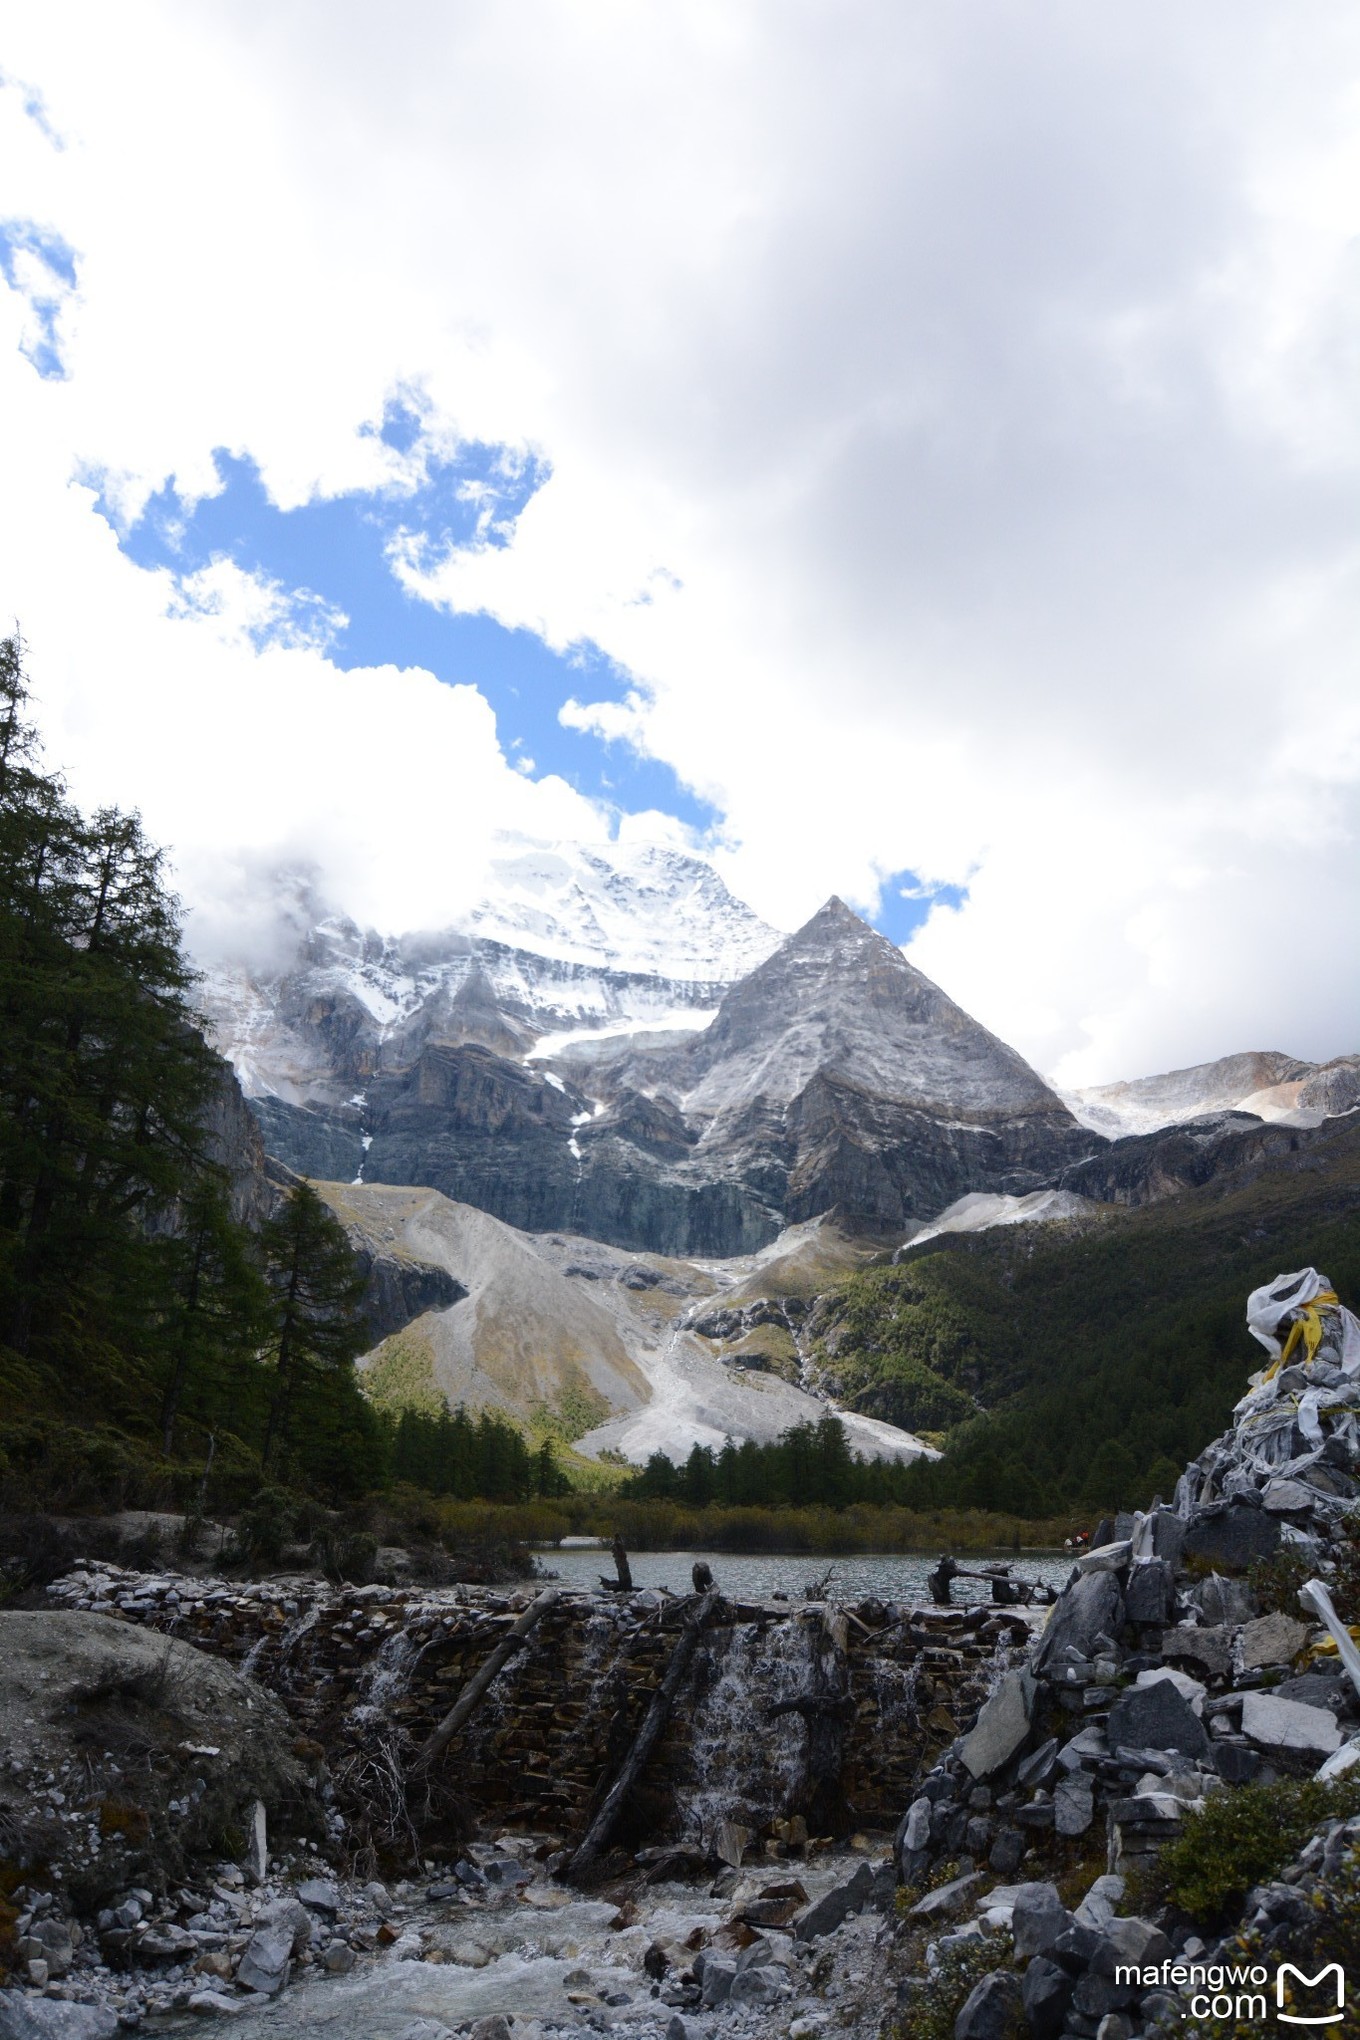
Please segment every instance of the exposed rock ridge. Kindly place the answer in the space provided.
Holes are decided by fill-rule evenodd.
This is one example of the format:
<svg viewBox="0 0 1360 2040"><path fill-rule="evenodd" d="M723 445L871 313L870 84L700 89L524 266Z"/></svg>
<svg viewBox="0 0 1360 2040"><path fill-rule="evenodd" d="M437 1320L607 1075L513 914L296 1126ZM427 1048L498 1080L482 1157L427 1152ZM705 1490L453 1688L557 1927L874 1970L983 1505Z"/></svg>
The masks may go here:
<svg viewBox="0 0 1360 2040"><path fill-rule="evenodd" d="M293 1165L332 1179L430 1186L527 1231L565 1230L668 1255L728 1256L760 1249L784 1227L832 1210L887 1232L932 1215L972 1189L1023 1195L1046 1186L1066 1164L1090 1153L1094 1139L1022 1058L977 1024L839 900L834 899L723 998L708 1029L663 1046L628 1039L611 1058L604 1043L530 1062L512 1060L483 1044L425 1039L410 1062L380 1067L350 1104L319 1110L268 1100L259 1109L273 1149Z"/></svg>

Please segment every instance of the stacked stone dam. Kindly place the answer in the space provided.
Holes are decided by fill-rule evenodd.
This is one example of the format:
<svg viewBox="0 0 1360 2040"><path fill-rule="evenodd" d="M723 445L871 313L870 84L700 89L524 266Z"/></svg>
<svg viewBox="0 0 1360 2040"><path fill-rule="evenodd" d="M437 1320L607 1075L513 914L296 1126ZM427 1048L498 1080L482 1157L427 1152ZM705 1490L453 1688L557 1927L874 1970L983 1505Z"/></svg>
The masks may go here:
<svg viewBox="0 0 1360 2040"><path fill-rule="evenodd" d="M137 1573L94 1562L78 1567L48 1590L54 1602L151 1626L231 1661L280 1696L301 1732L322 1745L335 1769L349 1748L385 1737L399 1760L414 1755L532 1598L532 1590L332 1588L304 1578L245 1584ZM440 1775L478 1818L578 1835L600 1790L617 1769L658 1685L692 1601L641 1591L630 1595L564 1593L493 1682L484 1701L441 1759ZM719 1820L734 1820L755 1830L805 1809L809 1716L792 1704L812 1690L825 1637L826 1604L720 1603L644 1776L650 1837L708 1843ZM834 1759L838 1774L828 1782L845 1826L892 1828L924 1768L970 1724L1013 1648L1028 1641L1028 1624L1010 1611L916 1609L871 1602L846 1610Z"/></svg>

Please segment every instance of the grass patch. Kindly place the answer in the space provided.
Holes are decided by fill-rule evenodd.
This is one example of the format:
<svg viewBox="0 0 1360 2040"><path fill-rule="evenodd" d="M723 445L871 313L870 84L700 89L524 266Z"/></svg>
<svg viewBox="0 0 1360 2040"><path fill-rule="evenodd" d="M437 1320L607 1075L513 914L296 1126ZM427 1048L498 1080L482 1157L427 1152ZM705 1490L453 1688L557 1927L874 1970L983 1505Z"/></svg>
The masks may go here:
<svg viewBox="0 0 1360 2040"><path fill-rule="evenodd" d="M359 1376L365 1394L376 1407L398 1414L404 1409L414 1409L435 1417L446 1407L446 1400L434 1377L432 1342L416 1323L382 1341L368 1358Z"/></svg>

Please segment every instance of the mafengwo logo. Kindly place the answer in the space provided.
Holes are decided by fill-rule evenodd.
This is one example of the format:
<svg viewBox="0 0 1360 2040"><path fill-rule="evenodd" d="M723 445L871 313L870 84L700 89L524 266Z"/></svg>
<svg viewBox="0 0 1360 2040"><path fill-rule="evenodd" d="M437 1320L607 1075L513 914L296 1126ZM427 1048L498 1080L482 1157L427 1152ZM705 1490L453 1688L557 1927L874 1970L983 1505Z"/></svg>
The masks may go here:
<svg viewBox="0 0 1360 2040"><path fill-rule="evenodd" d="M1276 2017L1289 2025L1318 2027L1338 2025L1345 2017L1345 1975L1341 1964L1334 1962L1310 1977L1286 1961L1280 1965L1276 1977ZM1329 2000L1330 2008L1322 2009Z"/></svg>
<svg viewBox="0 0 1360 2040"><path fill-rule="evenodd" d="M1287 1961L1279 1964L1272 1983L1267 1965L1245 1963L1204 1965L1167 1960L1157 1969L1115 1966L1115 1980L1147 1988L1173 1989L1182 1995L1186 2019L1230 2019L1268 2029L1272 2019L1290 2027L1330 2029L1335 2040L1346 2040L1339 2030L1346 2018L1346 1981L1341 1963L1331 1963L1312 1976Z"/></svg>

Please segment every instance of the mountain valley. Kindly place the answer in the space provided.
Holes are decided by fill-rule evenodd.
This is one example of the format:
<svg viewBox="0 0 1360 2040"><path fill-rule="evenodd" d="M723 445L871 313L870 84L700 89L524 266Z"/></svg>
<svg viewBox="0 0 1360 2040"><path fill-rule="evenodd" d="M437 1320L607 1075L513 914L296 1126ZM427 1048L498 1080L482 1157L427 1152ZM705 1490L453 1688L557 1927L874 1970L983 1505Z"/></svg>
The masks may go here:
<svg viewBox="0 0 1360 2040"><path fill-rule="evenodd" d="M1060 1094L837 898L783 940L730 894L709 866L674 849L512 846L493 872L494 891L454 929L437 936L380 937L319 909L276 975L213 970L203 997L218 1049L232 1061L274 1163L320 1183L368 1274L368 1318L379 1340L363 1365L369 1394L391 1406L491 1408L594 1457L604 1451L633 1462L734 1436L764 1442L835 1405L862 1455L914 1459L1013 1392L1008 1372L980 1358L1007 1345L987 1312L968 1330L955 1295L950 1321L980 1362L964 1368L917 1345L886 1369L871 1358L882 1337L864 1320L860 1360L847 1349L842 1286L873 1266L996 1238L1004 1258L1059 1251L1144 1206L1175 1205L1303 1157L1360 1098L1360 1057L1319 1065L1260 1051L1157 1077Z"/></svg>

